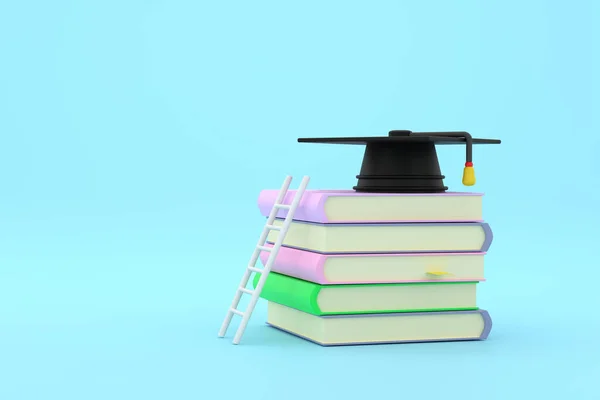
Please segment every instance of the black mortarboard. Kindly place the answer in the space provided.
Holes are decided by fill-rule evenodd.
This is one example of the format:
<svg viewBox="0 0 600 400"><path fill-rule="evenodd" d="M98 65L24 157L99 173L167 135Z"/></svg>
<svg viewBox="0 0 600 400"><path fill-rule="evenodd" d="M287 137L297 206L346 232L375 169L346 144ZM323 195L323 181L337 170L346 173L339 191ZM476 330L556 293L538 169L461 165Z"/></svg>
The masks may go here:
<svg viewBox="0 0 600 400"><path fill-rule="evenodd" d="M366 145L364 156L357 185L352 189L361 192L398 193L438 193L445 192L448 188L444 186L443 180L445 176L441 172L436 151L435 145L466 144L466 160L463 176L463 184L467 186L475 185L475 178L472 159L472 144L498 144L502 141L495 139L482 139L472 138L468 132L413 132L406 130L394 130L389 132L389 136L377 137L341 137L319 138L299 138L297 142L312 143L350 144Z"/></svg>

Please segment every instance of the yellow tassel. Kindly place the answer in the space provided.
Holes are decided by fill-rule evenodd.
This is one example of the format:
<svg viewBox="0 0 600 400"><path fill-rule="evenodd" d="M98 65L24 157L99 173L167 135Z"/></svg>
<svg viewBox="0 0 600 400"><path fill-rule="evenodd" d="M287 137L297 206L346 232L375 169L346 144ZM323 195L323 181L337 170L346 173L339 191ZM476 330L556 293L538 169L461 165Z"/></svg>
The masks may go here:
<svg viewBox="0 0 600 400"><path fill-rule="evenodd" d="M466 186L472 186L474 185L476 181L474 169L472 165L468 165L469 164L468 162L464 169L462 183Z"/></svg>

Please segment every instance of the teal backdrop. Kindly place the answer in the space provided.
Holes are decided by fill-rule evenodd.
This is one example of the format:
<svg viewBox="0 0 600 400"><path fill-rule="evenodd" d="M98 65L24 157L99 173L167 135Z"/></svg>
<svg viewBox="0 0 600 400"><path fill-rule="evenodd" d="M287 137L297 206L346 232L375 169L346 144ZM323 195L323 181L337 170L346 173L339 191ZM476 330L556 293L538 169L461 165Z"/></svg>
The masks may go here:
<svg viewBox="0 0 600 400"><path fill-rule="evenodd" d="M372 1L233 2L173 0L87 1L5 1L0 2L0 396L2 400L189 399L361 399L366 398L465 399L599 399L598 291L599 157L599 3L595 1ZM286 175L311 176L310 188L333 189L353 187L361 162L363 148L296 143L298 137L383 135L392 129L468 131L477 137L502 139L502 144L473 149L478 191L485 192L484 213L496 236L486 260L487 282L480 284L478 303L490 312L495 324L487 342L322 348L265 327L265 303L260 301L240 346L230 344L237 318L226 340L216 335L264 223L255 203L260 189L278 189ZM450 190L472 189L461 186L464 147L439 148L440 161Z"/></svg>

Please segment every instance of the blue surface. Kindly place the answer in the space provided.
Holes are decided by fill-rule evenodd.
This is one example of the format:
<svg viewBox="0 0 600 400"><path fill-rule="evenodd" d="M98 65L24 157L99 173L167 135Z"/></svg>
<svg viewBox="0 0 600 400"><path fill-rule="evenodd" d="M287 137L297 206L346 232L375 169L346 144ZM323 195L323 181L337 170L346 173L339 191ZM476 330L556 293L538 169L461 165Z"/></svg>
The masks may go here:
<svg viewBox="0 0 600 400"><path fill-rule="evenodd" d="M187 399L305 399L417 398L422 399L598 399L600 317L597 311L598 242L599 60L599 3L590 0L574 2L383 2L359 5L342 2L258 2L134 1L2 1L0 7L0 400ZM477 146L473 152L479 191L485 191L485 215L496 236L486 261L488 281L480 286L479 304L494 318L494 328L487 342L323 348L265 327L265 302L260 303L240 347L216 335L264 222L255 206L259 190L279 187L286 174L312 176L311 188L347 188L353 186L363 153L360 147L297 144L296 137L380 135L391 129L432 130L467 130L477 136L503 139L501 146ZM438 150L448 186L459 191L465 150L455 147Z"/></svg>

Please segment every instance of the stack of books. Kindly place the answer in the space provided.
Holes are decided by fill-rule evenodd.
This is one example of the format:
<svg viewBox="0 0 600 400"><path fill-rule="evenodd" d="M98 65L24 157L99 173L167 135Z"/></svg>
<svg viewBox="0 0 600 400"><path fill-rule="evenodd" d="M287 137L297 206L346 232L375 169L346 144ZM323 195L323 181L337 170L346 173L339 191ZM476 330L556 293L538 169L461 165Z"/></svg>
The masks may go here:
<svg viewBox="0 0 600 400"><path fill-rule="evenodd" d="M470 340L485 340L490 332L492 323L488 312L478 307L476 294L479 282L484 281L484 257L493 239L489 225L482 218L482 193L393 194L363 193L350 190L307 190L299 204L284 241L261 293L261 297L268 301L268 325L322 345L339 345ZM268 216L278 194L278 190L265 190L260 193L258 203L262 216ZM270 246L276 241L278 232L273 230L266 239ZM281 225L287 211L282 209L274 225ZM283 203L289 203L296 192L290 191ZM265 264L269 253L262 252L261 259ZM254 282L255 288L260 276L256 275Z"/></svg>

